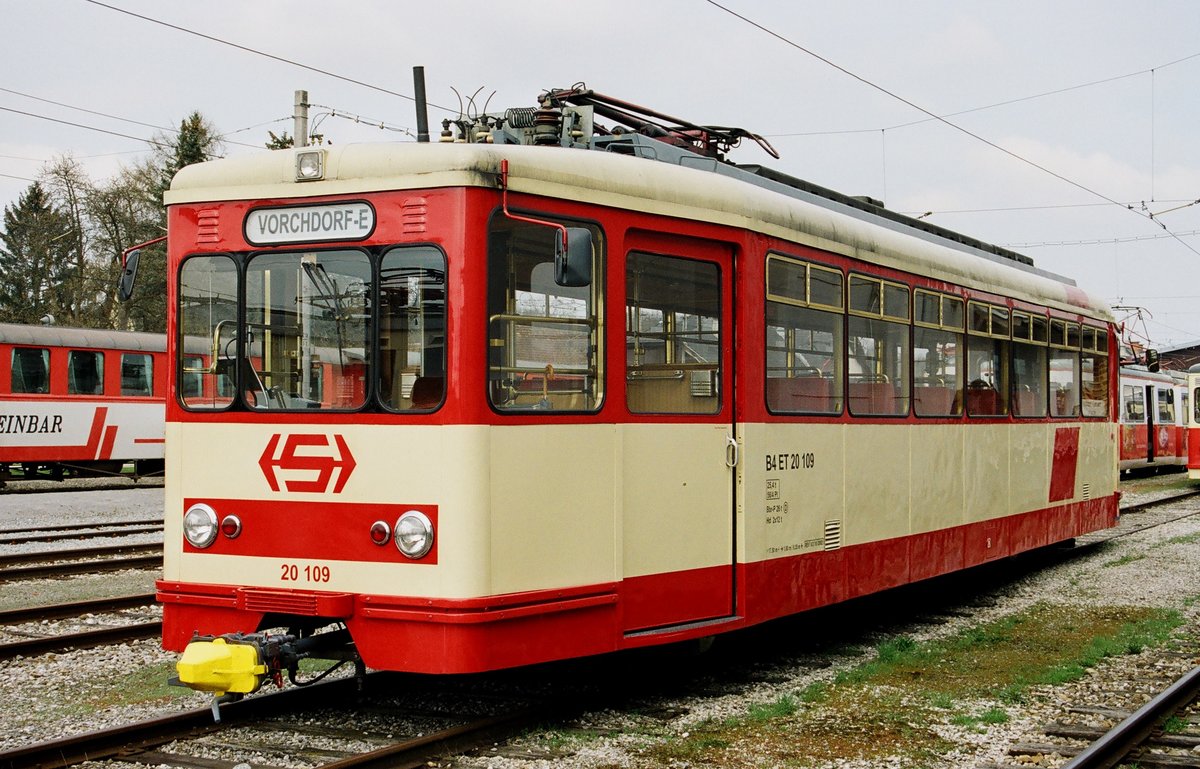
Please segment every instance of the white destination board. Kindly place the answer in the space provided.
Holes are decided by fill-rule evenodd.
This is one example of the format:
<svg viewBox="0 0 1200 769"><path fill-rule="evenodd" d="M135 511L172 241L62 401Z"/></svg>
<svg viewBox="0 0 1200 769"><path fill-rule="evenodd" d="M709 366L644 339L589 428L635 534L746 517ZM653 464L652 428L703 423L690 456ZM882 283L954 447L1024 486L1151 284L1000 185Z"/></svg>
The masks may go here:
<svg viewBox="0 0 1200 769"><path fill-rule="evenodd" d="M342 202L342 203L255 209L247 214L244 225L244 233L248 244L265 245L366 239L371 234L375 226L375 213L372 207L364 202Z"/></svg>

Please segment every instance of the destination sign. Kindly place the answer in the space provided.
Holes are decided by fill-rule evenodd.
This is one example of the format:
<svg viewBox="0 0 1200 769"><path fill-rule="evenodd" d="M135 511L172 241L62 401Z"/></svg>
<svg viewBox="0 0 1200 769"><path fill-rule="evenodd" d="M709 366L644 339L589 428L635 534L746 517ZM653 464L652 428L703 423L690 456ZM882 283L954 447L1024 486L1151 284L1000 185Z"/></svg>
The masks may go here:
<svg viewBox="0 0 1200 769"><path fill-rule="evenodd" d="M375 212L369 204L360 201L302 206L254 209L247 214L244 225L244 231L247 242L256 245L266 245L366 239L371 234L375 226Z"/></svg>

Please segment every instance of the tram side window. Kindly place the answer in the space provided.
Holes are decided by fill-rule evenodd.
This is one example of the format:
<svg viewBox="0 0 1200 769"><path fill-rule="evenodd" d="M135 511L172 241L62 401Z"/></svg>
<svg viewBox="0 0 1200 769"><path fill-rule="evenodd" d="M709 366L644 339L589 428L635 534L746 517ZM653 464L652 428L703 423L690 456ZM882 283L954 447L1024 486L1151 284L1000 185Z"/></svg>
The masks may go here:
<svg viewBox="0 0 1200 769"><path fill-rule="evenodd" d="M1045 417L1047 412L1048 354L1048 321L1047 317L1021 312L1012 312L1012 345L1011 378L1012 382L1011 405L1014 416L1023 417Z"/></svg>
<svg viewBox="0 0 1200 769"><path fill-rule="evenodd" d="M18 348L12 350L11 387L11 393L28 393L33 394L49 392L49 350L44 348Z"/></svg>
<svg viewBox="0 0 1200 769"><path fill-rule="evenodd" d="M915 293L914 309L916 329L913 354L914 378L913 398L915 415L923 417L957 416L962 414L963 406L962 397L964 378L964 367L961 359L964 335L964 303L962 299L918 289Z"/></svg>
<svg viewBox="0 0 1200 769"><path fill-rule="evenodd" d="M1081 393L1082 415L1086 417L1106 417L1109 412L1109 391L1107 329L1084 326L1081 342Z"/></svg>
<svg viewBox="0 0 1200 769"><path fill-rule="evenodd" d="M441 405L446 389L445 330L446 311L445 294L446 259L440 250L428 246L394 248L385 253L380 263L380 322L378 388L384 407L396 410L429 410Z"/></svg>
<svg viewBox="0 0 1200 769"><path fill-rule="evenodd" d="M148 354L123 353L121 357L121 396L149 396L153 394L153 357Z"/></svg>
<svg viewBox="0 0 1200 769"><path fill-rule="evenodd" d="M875 278L851 274L849 281L848 382L848 400L851 413L855 415L906 415L909 409L910 315L908 287Z"/></svg>
<svg viewBox="0 0 1200 769"><path fill-rule="evenodd" d="M1050 340L1051 348L1050 372L1052 395L1050 406L1051 416L1056 417L1078 416L1080 412L1080 362L1079 341L1080 337L1079 324L1058 320L1052 320Z"/></svg>
<svg viewBox="0 0 1200 769"><path fill-rule="evenodd" d="M1192 395L1193 421L1200 424L1200 387L1193 388Z"/></svg>
<svg viewBox="0 0 1200 769"><path fill-rule="evenodd" d="M1145 421L1145 417L1143 387L1139 385L1123 385L1122 390L1123 418L1126 423L1136 424Z"/></svg>
<svg viewBox="0 0 1200 769"><path fill-rule="evenodd" d="M844 316L844 279L839 271L773 254L767 259L766 350L766 398L768 409L775 413L840 414L843 406Z"/></svg>
<svg viewBox="0 0 1200 769"><path fill-rule="evenodd" d="M1157 422L1161 425L1175 424L1175 417L1174 392L1170 389L1157 389L1157 399L1158 413Z"/></svg>
<svg viewBox="0 0 1200 769"><path fill-rule="evenodd" d="M561 286L554 279L554 240L561 232L553 227L495 216L490 224L488 246L488 394L491 405L502 412L524 412L532 410L571 411L596 411L603 400L603 338L600 315L603 304L602 236L598 227L586 225L592 234L593 252L591 285L581 287Z"/></svg>
<svg viewBox="0 0 1200 769"><path fill-rule="evenodd" d="M229 407L234 401L238 347L237 320L238 268L232 258L222 255L189 257L181 264L179 281L179 337L176 348L182 353L178 364L181 405L191 409L221 409ZM181 352L196 348L209 351L206 356Z"/></svg>
<svg viewBox="0 0 1200 769"><path fill-rule="evenodd" d="M247 406L256 410L351 410L362 406L366 399L368 362L372 353L370 340L372 263L367 253L357 249L258 254L250 259L245 270L246 338L242 343L239 390Z"/></svg>
<svg viewBox="0 0 1200 769"><path fill-rule="evenodd" d="M626 277L626 396L628 409L634 413L717 413L720 409L721 355L720 334L721 284L719 267L712 263L658 255L632 252L627 256Z"/></svg>
<svg viewBox="0 0 1200 769"><path fill-rule="evenodd" d="M68 394L98 395L103 393L104 373L104 353L93 351L69 350L68 355Z"/></svg>
<svg viewBox="0 0 1200 769"><path fill-rule="evenodd" d="M1000 416L1008 413L1009 350L1011 331L1009 312L1007 308L980 302L969 302L968 307L969 325L967 361L967 413L972 416Z"/></svg>

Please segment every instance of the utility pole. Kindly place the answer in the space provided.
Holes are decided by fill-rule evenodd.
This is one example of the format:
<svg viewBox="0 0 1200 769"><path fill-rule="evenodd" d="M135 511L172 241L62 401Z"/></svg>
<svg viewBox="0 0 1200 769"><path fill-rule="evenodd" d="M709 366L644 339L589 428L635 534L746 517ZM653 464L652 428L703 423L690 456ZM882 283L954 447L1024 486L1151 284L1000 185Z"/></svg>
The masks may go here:
<svg viewBox="0 0 1200 769"><path fill-rule="evenodd" d="M293 133L294 147L302 147L307 146L308 128L308 92L304 90L295 90L294 95L294 109L293 118L294 122Z"/></svg>

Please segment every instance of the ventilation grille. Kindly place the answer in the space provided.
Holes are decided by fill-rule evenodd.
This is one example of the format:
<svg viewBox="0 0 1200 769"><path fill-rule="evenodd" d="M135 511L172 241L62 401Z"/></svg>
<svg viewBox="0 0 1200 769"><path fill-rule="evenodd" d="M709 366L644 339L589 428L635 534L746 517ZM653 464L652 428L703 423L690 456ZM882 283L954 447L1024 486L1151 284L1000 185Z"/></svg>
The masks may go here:
<svg viewBox="0 0 1200 769"><path fill-rule="evenodd" d="M1091 500L1090 489L1090 483L1082 483L1082 500Z"/></svg>
<svg viewBox="0 0 1200 769"><path fill-rule="evenodd" d="M405 200L401 207L400 219L403 232L407 234L418 234L425 233L427 228L427 199L423 197L418 197Z"/></svg>
<svg viewBox="0 0 1200 769"><path fill-rule="evenodd" d="M219 242L219 210L215 209L206 209L198 211L197 218L197 235L196 240L197 244L211 244Z"/></svg>
<svg viewBox="0 0 1200 769"><path fill-rule="evenodd" d="M694 397L711 397L716 395L715 380L715 372L707 371L693 371L690 376L690 394Z"/></svg>
<svg viewBox="0 0 1200 769"><path fill-rule="evenodd" d="M317 597L312 594L300 593L290 593L248 589L241 591L244 608L249 611L271 612L311 616L318 615Z"/></svg>
<svg viewBox="0 0 1200 769"><path fill-rule="evenodd" d="M830 520L825 522L824 527L824 551L840 549L842 540L842 522L839 520Z"/></svg>

